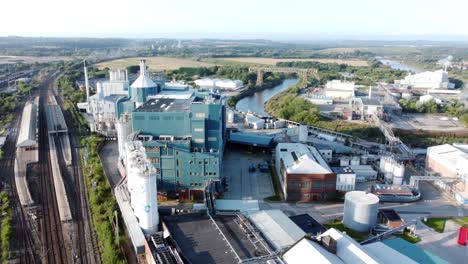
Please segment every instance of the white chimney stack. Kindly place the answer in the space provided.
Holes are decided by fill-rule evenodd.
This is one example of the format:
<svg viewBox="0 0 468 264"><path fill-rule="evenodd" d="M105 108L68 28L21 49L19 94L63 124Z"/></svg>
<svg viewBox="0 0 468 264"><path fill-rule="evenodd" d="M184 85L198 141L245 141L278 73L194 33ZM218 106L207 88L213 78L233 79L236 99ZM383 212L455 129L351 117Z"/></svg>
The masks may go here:
<svg viewBox="0 0 468 264"><path fill-rule="evenodd" d="M84 71L85 81L86 95L86 99L87 103L89 101L90 93L88 77L88 74L86 65L86 61L84 61Z"/></svg>
<svg viewBox="0 0 468 264"><path fill-rule="evenodd" d="M372 86L369 86L369 90L368 97L371 98L372 98Z"/></svg>
<svg viewBox="0 0 468 264"><path fill-rule="evenodd" d="M146 60L140 60L140 75L145 76L146 74Z"/></svg>

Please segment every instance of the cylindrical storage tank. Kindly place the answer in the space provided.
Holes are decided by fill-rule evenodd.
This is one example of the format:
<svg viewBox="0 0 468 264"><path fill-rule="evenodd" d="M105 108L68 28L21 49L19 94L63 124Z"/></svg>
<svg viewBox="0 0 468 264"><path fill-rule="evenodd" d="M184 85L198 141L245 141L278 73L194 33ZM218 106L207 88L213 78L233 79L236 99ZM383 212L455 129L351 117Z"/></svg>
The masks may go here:
<svg viewBox="0 0 468 264"><path fill-rule="evenodd" d="M362 156L360 159L361 164L363 165L367 165L368 159L368 157L366 156Z"/></svg>
<svg viewBox="0 0 468 264"><path fill-rule="evenodd" d="M394 165L394 163L392 159L387 159L385 163L385 165L384 172L388 172L393 173Z"/></svg>
<svg viewBox="0 0 468 264"><path fill-rule="evenodd" d="M377 214L379 199L377 196L371 193L367 193L362 191L353 191L346 193L345 198L344 209L344 213L343 224L347 227L356 231L361 232L367 232L376 224L377 218Z"/></svg>
<svg viewBox="0 0 468 264"><path fill-rule="evenodd" d="M393 184L396 185L400 185L404 182L403 181L405 170L405 168L403 164L395 164L393 174Z"/></svg>
<svg viewBox="0 0 468 264"><path fill-rule="evenodd" d="M381 172L385 172L385 165L387 158L388 157L381 157L379 167Z"/></svg>
<svg viewBox="0 0 468 264"><path fill-rule="evenodd" d="M340 167L348 166L350 165L349 163L349 159L345 158L341 158L343 159L340 159Z"/></svg>

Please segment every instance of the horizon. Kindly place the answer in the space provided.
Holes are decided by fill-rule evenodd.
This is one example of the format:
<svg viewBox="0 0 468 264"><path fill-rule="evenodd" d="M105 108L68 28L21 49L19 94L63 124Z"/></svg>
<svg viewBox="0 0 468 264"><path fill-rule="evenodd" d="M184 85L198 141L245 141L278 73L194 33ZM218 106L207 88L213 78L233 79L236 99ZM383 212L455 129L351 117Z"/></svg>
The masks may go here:
<svg viewBox="0 0 468 264"><path fill-rule="evenodd" d="M61 0L47 0L41 1L20 0L3 3L4 10L21 12L7 12L0 17L0 23L7 26L0 28L0 36L51 37L127 38L132 39L170 38L187 39L201 38L291 40L343 39L364 40L387 40L468 41L468 33L464 27L468 22L468 17L463 14L468 7L468 3L455 0L446 0L442 6L438 0L414 1L397 0L377 4L371 0L357 0L352 2L336 0L314 3L304 0L290 0L287 5L279 0L261 0L253 2L245 0L220 3L214 0L204 0L196 1L188 0L166 1L137 0L130 4L124 0L94 2L90 0L83 0L71 7ZM445 18L450 14L450 20Z"/></svg>

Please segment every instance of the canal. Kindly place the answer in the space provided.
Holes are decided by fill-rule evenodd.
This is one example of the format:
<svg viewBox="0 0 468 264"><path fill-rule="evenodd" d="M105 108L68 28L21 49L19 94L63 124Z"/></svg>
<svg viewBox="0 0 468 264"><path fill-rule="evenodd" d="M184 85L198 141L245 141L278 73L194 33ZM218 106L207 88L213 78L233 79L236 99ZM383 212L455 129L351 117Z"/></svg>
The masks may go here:
<svg viewBox="0 0 468 264"><path fill-rule="evenodd" d="M283 91L289 87L298 83L298 79L294 78L289 79L285 79L281 84L270 89L266 89L255 93L252 96L246 97L238 101L235 108L239 111L246 112L250 111L251 112L263 115L269 115L265 111L264 106L265 102L277 94Z"/></svg>

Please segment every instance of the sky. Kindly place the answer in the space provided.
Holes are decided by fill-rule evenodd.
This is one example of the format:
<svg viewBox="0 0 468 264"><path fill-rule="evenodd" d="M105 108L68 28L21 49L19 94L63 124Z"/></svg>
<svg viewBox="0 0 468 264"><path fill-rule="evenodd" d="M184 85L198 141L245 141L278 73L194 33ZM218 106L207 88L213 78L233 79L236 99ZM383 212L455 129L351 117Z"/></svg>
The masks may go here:
<svg viewBox="0 0 468 264"><path fill-rule="evenodd" d="M308 39L334 37L342 37L369 38L383 36L398 39L407 36L423 36L427 39L446 36L453 38L468 38L468 0L462 0L280 0L116 0L2 0L0 20L0 36L14 35L19 36L88 37L113 37L146 38L171 37L180 38L204 38L209 37L232 38L255 38L276 39L287 38Z"/></svg>

